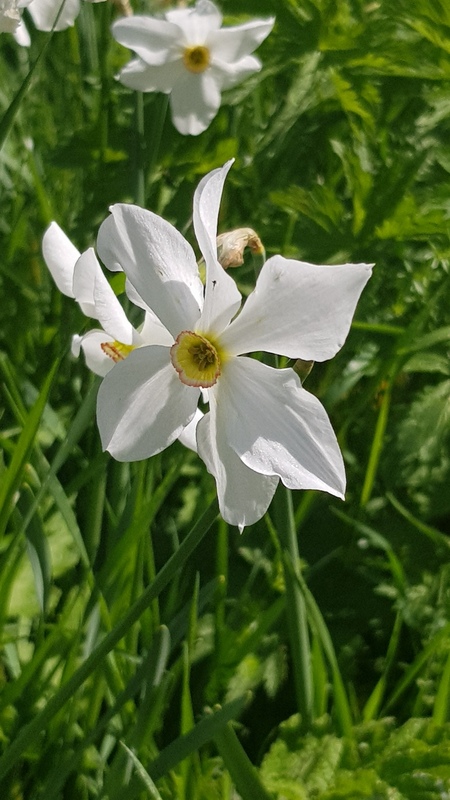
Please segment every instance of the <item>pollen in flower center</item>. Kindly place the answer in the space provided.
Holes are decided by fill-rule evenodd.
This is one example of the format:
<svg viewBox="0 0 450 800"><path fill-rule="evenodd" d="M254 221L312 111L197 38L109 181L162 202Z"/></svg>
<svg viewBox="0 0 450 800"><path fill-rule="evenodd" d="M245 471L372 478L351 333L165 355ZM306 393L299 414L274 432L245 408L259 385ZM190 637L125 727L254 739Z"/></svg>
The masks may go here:
<svg viewBox="0 0 450 800"><path fill-rule="evenodd" d="M181 381L188 386L207 388L214 385L221 372L221 358L217 346L209 339L197 333L190 331L182 331L171 348L170 354L172 363L178 374Z"/></svg>
<svg viewBox="0 0 450 800"><path fill-rule="evenodd" d="M116 363L126 358L134 348L134 345L126 345L121 342L117 341L111 342L105 342L101 344L101 348L106 355L108 356Z"/></svg>
<svg viewBox="0 0 450 800"><path fill-rule="evenodd" d="M201 45L189 47L184 48L183 59L184 64L188 70L194 73L200 73L206 70L210 63L210 52L208 48Z"/></svg>

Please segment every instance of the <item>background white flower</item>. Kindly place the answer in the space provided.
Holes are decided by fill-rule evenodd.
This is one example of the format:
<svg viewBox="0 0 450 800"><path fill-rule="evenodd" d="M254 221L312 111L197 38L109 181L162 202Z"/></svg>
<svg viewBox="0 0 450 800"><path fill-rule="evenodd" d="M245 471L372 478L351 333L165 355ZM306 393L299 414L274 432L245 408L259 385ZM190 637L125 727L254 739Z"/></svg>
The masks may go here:
<svg viewBox="0 0 450 800"><path fill-rule="evenodd" d="M273 369L243 354L263 350L293 358L324 360L332 357L344 343L359 296L372 271L369 264L318 266L274 256L262 268L256 287L237 316L242 299L235 283L218 262L216 240L218 209L229 162L221 169L213 171L202 180L194 196L194 228L206 265L206 284L203 290L192 248L177 230L152 212L121 203L111 208L111 216L100 226L97 251L109 269L122 269L141 297L150 306L172 336L172 346L145 346L138 348L105 377L99 392L97 417L103 445L118 460L142 460L166 448L192 420L201 394L209 400L209 411L197 424L197 450L216 480L220 509L225 520L242 528L260 518L267 509L280 478L288 488L321 489L343 498L346 477L341 454L326 412L317 398L305 391L293 369Z"/></svg>
<svg viewBox="0 0 450 800"><path fill-rule="evenodd" d="M233 86L261 68L261 63L252 53L267 36L273 27L274 19L256 20L236 26L221 29L222 17L216 6L209 0L197 0L194 8L168 10L164 20L142 15L128 17L113 23L112 32L118 42L134 51L138 57L129 62L121 72L118 78L128 87L142 91L160 91L170 95L173 123L180 133L198 135L207 128L220 106L222 90Z"/></svg>
<svg viewBox="0 0 450 800"><path fill-rule="evenodd" d="M18 26L21 18L17 0L0 0L0 32L14 32Z"/></svg>
<svg viewBox="0 0 450 800"><path fill-rule="evenodd" d="M27 8L33 20L35 26L39 31L49 32L52 30L61 31L73 26L80 10L80 0L18 0L17 5L19 9ZM24 21L19 17L20 23L13 32L17 43L26 47L30 46L31 40ZM101 2L105 0L86 0L89 2ZM9 0L3 0L5 3Z"/></svg>

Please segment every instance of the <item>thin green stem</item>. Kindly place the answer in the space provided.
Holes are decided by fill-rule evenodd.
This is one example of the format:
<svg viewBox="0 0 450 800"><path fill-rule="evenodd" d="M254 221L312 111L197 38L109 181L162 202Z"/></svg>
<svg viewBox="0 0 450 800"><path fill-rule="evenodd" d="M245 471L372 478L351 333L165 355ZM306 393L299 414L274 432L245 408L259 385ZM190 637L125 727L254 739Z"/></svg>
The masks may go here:
<svg viewBox="0 0 450 800"><path fill-rule="evenodd" d="M386 380L381 399L381 403L374 434L360 500L361 507L364 507L370 500L383 447L384 437L387 425L389 413L393 382L396 372L393 368Z"/></svg>
<svg viewBox="0 0 450 800"><path fill-rule="evenodd" d="M277 491L275 498L276 527L281 547L286 595L286 610L291 652L294 674L294 683L298 710L301 715L305 731L310 727L313 719L313 700L314 694L312 677L310 643L306 607L303 595L296 576L300 574L300 560L291 492L281 485Z"/></svg>
<svg viewBox="0 0 450 800"><path fill-rule="evenodd" d="M144 97L142 92L136 92L135 105L136 103L136 128L135 133L136 137L135 158L135 193L136 203L142 207L145 207L145 166L146 148L145 135L144 112Z"/></svg>

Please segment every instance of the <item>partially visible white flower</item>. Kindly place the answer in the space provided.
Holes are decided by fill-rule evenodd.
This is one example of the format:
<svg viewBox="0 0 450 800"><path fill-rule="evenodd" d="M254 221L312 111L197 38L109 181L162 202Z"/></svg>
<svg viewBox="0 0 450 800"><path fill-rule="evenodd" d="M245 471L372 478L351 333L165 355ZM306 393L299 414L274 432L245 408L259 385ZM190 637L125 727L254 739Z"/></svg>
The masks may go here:
<svg viewBox="0 0 450 800"><path fill-rule="evenodd" d="M116 21L111 29L118 42L134 51L138 57L127 64L118 76L121 82L130 88L141 91L160 91L170 95L173 122L179 133L197 135L207 128L219 109L222 90L232 87L260 69L262 64L252 53L270 33L275 19L255 20L240 25L221 29L222 16L217 7L209 0L198 0L193 8L179 8L166 12L165 20L143 15L137 15Z"/></svg>
<svg viewBox="0 0 450 800"><path fill-rule="evenodd" d="M52 30L61 31L73 26L80 10L80 0L17 0L17 7L20 9L27 7L32 18L35 26L37 30L48 32ZM14 35L17 42L22 46L30 47L30 35L22 19L19 26L14 31ZM85 0L92 3L101 2L104 0ZM8 2L8 0L3 0L3 2Z"/></svg>
<svg viewBox="0 0 450 800"><path fill-rule="evenodd" d="M44 234L42 246L44 259L57 286L62 293L76 300L85 315L100 322L102 329L93 329L81 336L75 335L72 341L72 353L77 357L82 349L87 365L93 372L103 377L111 370L115 363L124 359L134 348L147 344L166 344L171 342L171 337L159 321L136 293L131 286L127 286L129 296L134 304L145 310L144 323L138 331L130 322L106 278L91 247L81 255L57 224L53 221Z"/></svg>
<svg viewBox="0 0 450 800"><path fill-rule="evenodd" d="M18 0L0 0L0 32L5 32L14 33L18 26L21 18L19 9Z"/></svg>
<svg viewBox="0 0 450 800"><path fill-rule="evenodd" d="M216 481L220 509L224 520L241 528L258 520L268 508L280 478L287 488L323 490L342 498L345 490L345 470L339 447L325 410L318 399L304 389L293 369L274 369L245 354L264 351L294 358L323 361L335 355L346 339L357 300L371 273L371 264L320 266L274 256L263 265L255 287L238 314L242 299L234 281L218 262L216 240L219 203L230 162L201 180L194 197L194 228L206 266L206 283L202 286L193 249L176 229L152 212L127 204L112 205L110 217L99 227L98 252L108 269L122 269L133 286L170 333L172 345L138 347L106 376L99 390L97 416L103 447L121 461L145 459L165 449L192 423L201 395L209 401L209 410L198 423L196 433L198 452Z"/></svg>
<svg viewBox="0 0 450 800"><path fill-rule="evenodd" d="M103 329L93 329L81 336L76 334L72 340L72 354L77 357L82 349L88 366L94 373L104 377L118 363L128 356L138 346L153 344L171 344L172 338L153 313L145 304L131 285L127 283L127 293L130 300L145 311L144 324L137 330L129 322L118 300L103 273L92 248L80 254L56 222L52 222L44 234L42 246L44 259L57 286L62 293L76 300L84 314L99 321ZM192 420L181 433L179 439L184 446L197 452L196 437L196 426L204 414L198 409Z"/></svg>

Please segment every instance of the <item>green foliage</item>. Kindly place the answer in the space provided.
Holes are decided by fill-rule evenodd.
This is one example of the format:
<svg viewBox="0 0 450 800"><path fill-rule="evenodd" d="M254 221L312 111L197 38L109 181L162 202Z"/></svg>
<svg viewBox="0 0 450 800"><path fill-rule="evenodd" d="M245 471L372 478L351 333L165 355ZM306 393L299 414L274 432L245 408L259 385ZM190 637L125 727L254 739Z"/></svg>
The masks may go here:
<svg viewBox="0 0 450 800"><path fill-rule="evenodd" d="M31 48L20 48L9 34L0 33L0 179L2 206L0 225L0 774L2 799L89 800L96 798L211 800L274 798L433 800L450 794L449 750L450 684L449 231L450 11L446 0L338 0L222 0L226 23L276 14L275 29L258 51L263 70L224 94L221 109L209 128L198 137L182 137L172 125L165 96L150 93L138 97L113 78L130 56L109 34L118 11L110 3L84 4L74 27L51 36L35 30L28 15ZM96 380L69 353L71 336L88 328L75 303L56 291L40 253L43 230L55 218L80 250L95 243L98 227L113 202L141 202L174 223L192 241L192 194L201 176L233 157L237 160L229 175L221 209L220 231L251 225L268 251L319 263L376 262L375 272L361 299L349 337L335 360L315 365L305 384L327 407L345 457L348 487L345 505L313 491L278 497L266 517L241 535L215 518L214 484L197 457L177 443L147 464L118 464L101 451L95 421ZM254 287L253 265L249 259L233 273L244 295ZM133 9L157 13L168 4L141 0ZM115 273L110 283L123 301L124 281Z"/></svg>
<svg viewBox="0 0 450 800"><path fill-rule="evenodd" d="M366 725L355 727L356 744L351 746L326 730L326 725L306 736L301 736L298 718L293 717L280 727L280 734L265 757L261 769L261 775L267 787L278 800L308 800L313 797L322 800L347 800L359 798L372 798L404 800L421 800L444 797L450 787L450 725L438 726L425 719L413 718L396 730L393 720L388 718Z"/></svg>

